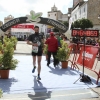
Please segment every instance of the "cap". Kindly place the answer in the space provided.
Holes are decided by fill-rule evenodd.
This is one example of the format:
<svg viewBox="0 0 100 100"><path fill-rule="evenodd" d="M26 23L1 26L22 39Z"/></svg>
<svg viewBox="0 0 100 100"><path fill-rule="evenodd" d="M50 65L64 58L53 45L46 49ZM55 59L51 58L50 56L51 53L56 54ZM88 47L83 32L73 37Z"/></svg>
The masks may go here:
<svg viewBox="0 0 100 100"><path fill-rule="evenodd" d="M54 32L50 32L50 35L53 36L54 36Z"/></svg>

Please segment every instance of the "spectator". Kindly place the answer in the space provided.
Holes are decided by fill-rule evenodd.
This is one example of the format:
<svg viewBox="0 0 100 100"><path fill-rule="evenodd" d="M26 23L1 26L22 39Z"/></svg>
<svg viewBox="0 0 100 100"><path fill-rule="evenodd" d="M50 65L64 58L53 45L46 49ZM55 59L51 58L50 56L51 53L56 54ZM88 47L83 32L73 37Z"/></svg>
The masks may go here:
<svg viewBox="0 0 100 100"><path fill-rule="evenodd" d="M56 53L57 55L58 46L58 42L56 38L54 37L54 33L52 31L50 34L50 38L47 39L45 43L46 44L48 45L48 54L47 52L48 57L47 62L47 66L49 66L50 62L51 54L53 54L54 64L54 66L55 68L58 63L58 61L55 57Z"/></svg>
<svg viewBox="0 0 100 100"><path fill-rule="evenodd" d="M61 47L61 42L60 44L61 39L58 33L57 35L56 33L56 37L58 41L58 47Z"/></svg>
<svg viewBox="0 0 100 100"><path fill-rule="evenodd" d="M69 45L70 43L70 42L66 36L62 39Z"/></svg>

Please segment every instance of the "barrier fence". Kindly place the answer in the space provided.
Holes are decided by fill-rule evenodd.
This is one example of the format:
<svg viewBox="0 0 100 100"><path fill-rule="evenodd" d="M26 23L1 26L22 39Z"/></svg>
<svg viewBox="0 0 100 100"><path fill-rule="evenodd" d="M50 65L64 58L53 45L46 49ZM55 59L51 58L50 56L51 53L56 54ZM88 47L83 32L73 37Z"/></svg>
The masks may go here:
<svg viewBox="0 0 100 100"><path fill-rule="evenodd" d="M86 68L96 73L97 75L97 79L96 83L97 85L100 77L100 66L98 71L97 68L98 59L96 60L97 55L100 54L99 51L99 49L100 47L89 45L85 45L85 52L84 49L84 45L82 44L78 44L78 45L74 43L71 43L69 46L70 49L71 47L71 53L73 50L73 59L68 61L72 62L71 63L71 69L76 69L76 67L79 71L79 69L78 65L81 65L83 68L83 55L84 57L84 68ZM96 64L94 67L94 63L96 62ZM84 53L86 54L83 54Z"/></svg>

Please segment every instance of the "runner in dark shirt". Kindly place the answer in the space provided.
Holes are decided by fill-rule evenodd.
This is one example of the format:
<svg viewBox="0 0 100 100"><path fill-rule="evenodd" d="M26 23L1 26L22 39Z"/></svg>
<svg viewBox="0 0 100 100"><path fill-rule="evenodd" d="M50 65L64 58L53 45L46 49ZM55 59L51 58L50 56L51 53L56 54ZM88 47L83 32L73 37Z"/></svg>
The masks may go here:
<svg viewBox="0 0 100 100"><path fill-rule="evenodd" d="M27 40L27 44L32 45L32 49L33 63L33 68L32 73L34 73L36 68L36 57L37 55L38 63L38 75L37 79L40 80L41 80L40 76L41 66L42 52L43 36L39 34L39 27L37 26L35 26L35 30L34 28L35 32L35 34L30 35Z"/></svg>

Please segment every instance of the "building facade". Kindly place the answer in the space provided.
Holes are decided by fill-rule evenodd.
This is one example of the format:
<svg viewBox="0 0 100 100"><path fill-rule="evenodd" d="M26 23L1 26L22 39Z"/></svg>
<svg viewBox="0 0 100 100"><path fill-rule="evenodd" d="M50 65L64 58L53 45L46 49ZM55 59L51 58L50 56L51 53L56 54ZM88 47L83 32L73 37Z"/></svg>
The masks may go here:
<svg viewBox="0 0 100 100"><path fill-rule="evenodd" d="M81 1L77 2L77 4L73 6L73 8L71 12L71 21L73 22L79 19L85 18L88 19L93 22L94 27L92 28L95 29L99 29L100 31L100 19L98 19L98 17L100 14L100 0L90 0L86 1L80 0ZM77 0L73 0L73 2L75 1L79 1Z"/></svg>
<svg viewBox="0 0 100 100"><path fill-rule="evenodd" d="M4 32L0 29L0 37L3 36L4 36ZM4 24L2 23L4 22L0 21L0 27Z"/></svg>
<svg viewBox="0 0 100 100"><path fill-rule="evenodd" d="M0 27L4 24L2 23L4 22L0 21Z"/></svg>
<svg viewBox="0 0 100 100"><path fill-rule="evenodd" d="M85 0L73 0L73 7L75 7L79 2L83 2Z"/></svg>
<svg viewBox="0 0 100 100"><path fill-rule="evenodd" d="M94 29L99 29L100 31L100 19L98 19L98 17L100 14L100 0L88 0L87 5L88 3L87 10L88 14L87 12L87 18L91 20L92 21L94 25Z"/></svg>
<svg viewBox="0 0 100 100"><path fill-rule="evenodd" d="M48 15L47 13L48 18L62 22L67 21L68 21L68 14L64 14L59 10L58 9L55 5L52 7L51 6L51 11L48 11ZM53 31L53 29L54 27L48 25L47 28L47 33L51 33L49 32Z"/></svg>
<svg viewBox="0 0 100 100"><path fill-rule="evenodd" d="M59 11L55 5L52 7L51 6L51 11L49 11L47 17L48 15L48 18L60 21L68 21L68 15L67 14L63 14L60 10Z"/></svg>
<svg viewBox="0 0 100 100"><path fill-rule="evenodd" d="M72 9L71 16L72 22L73 22L79 19L86 18L87 18L87 12L88 14L87 9L87 2L83 2L85 3L80 3L75 7Z"/></svg>
<svg viewBox="0 0 100 100"><path fill-rule="evenodd" d="M8 15L8 16L4 18L4 23L5 23L15 18L11 15Z"/></svg>
<svg viewBox="0 0 100 100"><path fill-rule="evenodd" d="M13 19L15 18L11 15L8 15L8 16L4 18L4 24ZM11 33L11 28L10 28L4 33L6 34Z"/></svg>

